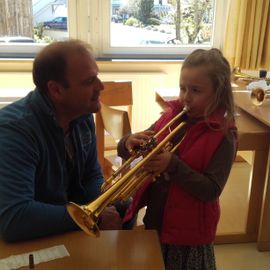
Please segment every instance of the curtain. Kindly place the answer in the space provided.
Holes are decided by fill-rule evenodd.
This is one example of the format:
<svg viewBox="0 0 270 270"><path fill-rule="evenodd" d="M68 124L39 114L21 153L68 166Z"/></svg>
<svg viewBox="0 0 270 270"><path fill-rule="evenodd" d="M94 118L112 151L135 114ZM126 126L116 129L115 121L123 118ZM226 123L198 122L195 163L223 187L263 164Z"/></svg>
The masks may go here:
<svg viewBox="0 0 270 270"><path fill-rule="evenodd" d="M238 67L251 70L257 70L261 68L266 69L270 69L270 0L229 0L229 5L224 43L223 52L230 63L231 67Z"/></svg>

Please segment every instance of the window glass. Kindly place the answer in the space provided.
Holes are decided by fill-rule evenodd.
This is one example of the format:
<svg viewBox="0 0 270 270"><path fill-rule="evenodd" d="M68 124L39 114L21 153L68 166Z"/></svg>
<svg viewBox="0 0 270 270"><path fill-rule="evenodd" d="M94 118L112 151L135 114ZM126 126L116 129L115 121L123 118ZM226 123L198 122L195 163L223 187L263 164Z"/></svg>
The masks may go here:
<svg viewBox="0 0 270 270"><path fill-rule="evenodd" d="M25 57L32 55L42 47L47 44L55 40L62 40L68 38L67 0L19 0L15 1L2 1L0 5L1 10L1 14L5 14L5 16L1 16L0 25L0 53L2 57L15 56L19 57L21 55Z"/></svg>
<svg viewBox="0 0 270 270"><path fill-rule="evenodd" d="M170 46L193 45L197 44L206 45L213 45L213 39L214 14L215 0L138 0L111 0L111 38L110 43L111 47L118 46Z"/></svg>
<svg viewBox="0 0 270 270"><path fill-rule="evenodd" d="M32 0L33 19L34 33L34 38L36 42L40 42L47 43L56 40L62 40L68 38L67 15L68 14L67 9L67 0L58 0L54 1L48 0Z"/></svg>
<svg viewBox="0 0 270 270"><path fill-rule="evenodd" d="M129 58L178 58L187 54L197 48L202 48L221 47L221 42L226 13L226 9L227 1L215 0L109 0L109 5L110 13L103 16L103 24L106 21L105 16L109 17L110 21L105 23L110 27L104 26L103 31L103 49L101 53L105 56L121 56ZM110 32L109 38L107 32Z"/></svg>
<svg viewBox="0 0 270 270"><path fill-rule="evenodd" d="M224 30L227 0L52 0L18 0L14 1L0 1L0 8L1 14L6 14L0 18L0 57L24 58L29 57L34 57L37 52L47 44L55 40L62 40L69 37L76 38L89 42L92 46L96 57L104 59L122 58L133 59L166 59L183 57L196 48L207 48L216 47L221 48L222 35Z"/></svg>

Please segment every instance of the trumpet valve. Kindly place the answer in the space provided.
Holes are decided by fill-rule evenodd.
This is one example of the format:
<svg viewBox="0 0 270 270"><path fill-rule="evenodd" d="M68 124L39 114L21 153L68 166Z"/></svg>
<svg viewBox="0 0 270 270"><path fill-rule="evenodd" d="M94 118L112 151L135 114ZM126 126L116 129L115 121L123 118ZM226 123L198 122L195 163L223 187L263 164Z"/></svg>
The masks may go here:
<svg viewBox="0 0 270 270"><path fill-rule="evenodd" d="M151 137L149 140L142 144L137 146L135 146L133 150L134 150L137 156L144 155L146 154L156 147L157 143L157 141L155 137Z"/></svg>

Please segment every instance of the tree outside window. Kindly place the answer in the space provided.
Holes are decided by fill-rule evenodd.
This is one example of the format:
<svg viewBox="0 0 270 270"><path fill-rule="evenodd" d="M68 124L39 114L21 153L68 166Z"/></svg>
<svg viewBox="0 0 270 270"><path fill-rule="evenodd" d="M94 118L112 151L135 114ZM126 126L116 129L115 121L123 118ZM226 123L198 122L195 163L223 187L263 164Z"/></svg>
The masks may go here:
<svg viewBox="0 0 270 270"><path fill-rule="evenodd" d="M160 0L156 1L152 0L123 0L118 2L118 8L112 9L112 16L118 15L117 25L113 19L111 26L111 45L116 46L127 45L134 46L142 44L147 44L144 40L148 40L148 44L167 44L175 45L198 44L210 44L212 39L213 31L214 6L215 0ZM118 33L125 33L125 40L122 40ZM128 39L130 44L126 43ZM113 0L111 2L113 6Z"/></svg>

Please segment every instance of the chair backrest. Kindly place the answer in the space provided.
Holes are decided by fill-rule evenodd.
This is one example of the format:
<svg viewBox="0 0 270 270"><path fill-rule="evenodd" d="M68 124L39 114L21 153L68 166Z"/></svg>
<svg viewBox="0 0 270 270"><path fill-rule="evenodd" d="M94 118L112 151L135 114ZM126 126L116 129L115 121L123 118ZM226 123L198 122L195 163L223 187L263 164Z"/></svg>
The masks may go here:
<svg viewBox="0 0 270 270"><path fill-rule="evenodd" d="M105 175L105 168L106 160L104 156L105 148L105 130L116 140L120 139L123 136L131 131L130 125L132 114L132 106L133 102L132 93L132 83L129 81L122 81L114 82L111 81L107 82L103 82L104 86L104 89L101 93L101 110L96 113L96 129L97 145L98 157L102 170ZM116 109L115 106L127 106L127 111L121 111ZM110 108L111 105L115 108Z"/></svg>
<svg viewBox="0 0 270 270"><path fill-rule="evenodd" d="M105 132L106 130L116 141L121 139L122 137L131 132L130 120L129 119L128 112L126 111L116 109L108 106L103 103L101 103L101 108L100 112L102 119ZM106 151L106 146L105 149Z"/></svg>
<svg viewBox="0 0 270 270"><path fill-rule="evenodd" d="M130 81L106 81L108 82L103 82L104 86L104 90L101 93L101 102L108 106L127 106L128 108L128 114L131 122L132 118L132 106L133 102L132 91L132 82Z"/></svg>

